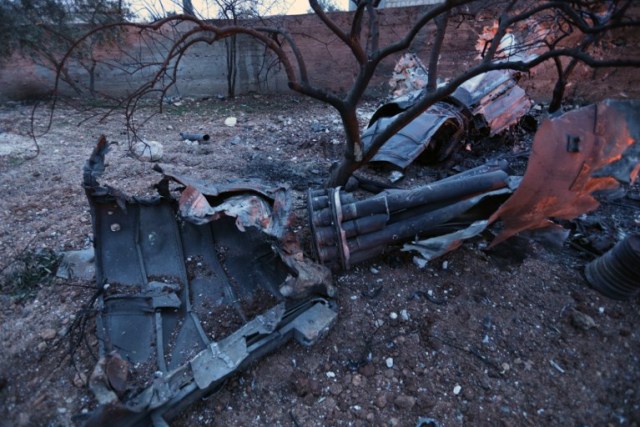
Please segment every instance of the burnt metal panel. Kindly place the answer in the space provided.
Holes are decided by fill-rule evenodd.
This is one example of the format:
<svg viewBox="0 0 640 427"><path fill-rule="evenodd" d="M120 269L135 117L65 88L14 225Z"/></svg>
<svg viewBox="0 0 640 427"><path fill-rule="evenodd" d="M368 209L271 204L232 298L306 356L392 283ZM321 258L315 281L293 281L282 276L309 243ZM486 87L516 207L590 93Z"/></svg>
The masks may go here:
<svg viewBox="0 0 640 427"><path fill-rule="evenodd" d="M109 146L103 136L84 169L85 187L91 208L95 235L96 275L99 288L97 330L101 345L101 358L89 383L101 405L87 420L87 425L144 425L162 423L194 400L219 387L228 376L292 338L306 344L314 343L334 322L336 313L331 303L309 291L329 289L330 275L325 267L308 268L312 264L304 258L290 229L291 203L285 189L247 183L227 185L208 185L186 178L181 181L167 175L158 187L162 197L143 199L131 198L112 188L99 186L98 179L104 170L104 158ZM172 195L169 182L197 184L187 186L190 196L187 201ZM284 286L300 299L286 299L279 291ZM118 361L116 370L108 368L114 360Z"/></svg>
<svg viewBox="0 0 640 427"><path fill-rule="evenodd" d="M640 167L639 159L640 149L640 101L607 100L572 111L543 122L535 136L529 161L522 183L512 196L491 216L490 221L502 220L505 227L492 243L494 245L524 230L545 228L553 225L551 218L568 220L595 209L600 206L593 193L619 188L619 182L630 182L637 178Z"/></svg>
<svg viewBox="0 0 640 427"><path fill-rule="evenodd" d="M454 150L465 133L470 131L471 117L479 119L472 122L487 128L490 135L498 134L516 123L530 108L532 103L522 88L517 85L514 72L509 70L493 70L475 77L461 84L449 98L430 107L386 141L372 159L371 162L387 162L403 170L419 158L429 161L443 161ZM393 122L397 116L417 103L424 95L424 89L407 93L380 107L373 115L368 128L364 131L361 139L365 153L369 150L376 136Z"/></svg>
<svg viewBox="0 0 640 427"><path fill-rule="evenodd" d="M436 153L433 157L439 160L446 157L449 153L452 145L458 140L453 136L465 127L465 119L462 113L455 106L445 103L437 103L401 129L385 143L371 160L373 162L388 162L402 169L406 168L425 152L431 146L431 151ZM382 117L375 121L362 135L362 142L365 152L369 150L371 145L378 134L396 119L397 115L392 117ZM438 146L429 145L440 131ZM454 141L445 140L450 138Z"/></svg>

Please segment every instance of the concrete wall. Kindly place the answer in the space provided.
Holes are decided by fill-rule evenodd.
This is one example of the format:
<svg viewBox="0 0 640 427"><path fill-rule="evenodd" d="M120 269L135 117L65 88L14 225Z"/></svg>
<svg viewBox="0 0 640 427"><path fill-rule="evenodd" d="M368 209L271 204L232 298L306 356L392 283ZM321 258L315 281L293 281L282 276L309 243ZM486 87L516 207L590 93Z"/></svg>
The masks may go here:
<svg viewBox="0 0 640 427"><path fill-rule="evenodd" d="M303 53L312 84L340 92L347 90L357 73L357 65L348 49L313 15L299 15L280 18L279 25L284 25L295 38ZM151 62L161 60L165 51L157 41L141 40L134 31L127 35L126 56L117 51L103 51L98 54L103 58L112 58L111 65L99 65L96 71L96 88L112 95L129 93L148 80L152 70L133 72L137 61ZM179 65L177 87L170 95L204 97L227 93L224 43L218 42L211 45L201 44L192 47ZM475 43L482 28L493 23L496 15L489 12L475 12L454 17L451 21L452 30L447 33L441 57L440 72L443 77L454 75L459 69L469 67L476 59ZM640 71L632 69L608 69L594 71L579 65L567 95L592 102L608 96L640 98ZM289 92L286 75L279 66L266 74L264 48L252 38L239 36L237 94L254 91L276 93ZM0 68L0 99L35 96L47 91L53 80L53 72L24 58L14 58ZM399 39L421 8L380 9L380 46ZM628 56L640 57L640 36L636 30L618 32L614 37L603 42L602 52L621 57ZM555 72L551 63L539 68L522 82L532 96L540 100L548 99L555 80ZM380 65L369 89L368 95L385 96L388 92L387 83L397 57L386 60ZM431 25L418 34L411 48L426 62L435 32ZM348 12L336 12L331 15L343 29L348 29L352 15ZM88 82L88 72L81 67L75 65L72 70L73 77L80 83ZM67 86L66 93L74 94Z"/></svg>

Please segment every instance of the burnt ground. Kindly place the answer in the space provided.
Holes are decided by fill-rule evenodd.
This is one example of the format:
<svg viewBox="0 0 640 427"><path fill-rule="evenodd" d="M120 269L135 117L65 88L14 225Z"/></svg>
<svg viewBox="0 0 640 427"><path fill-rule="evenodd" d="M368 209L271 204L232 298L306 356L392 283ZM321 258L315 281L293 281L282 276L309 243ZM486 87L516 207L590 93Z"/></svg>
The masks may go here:
<svg viewBox="0 0 640 427"><path fill-rule="evenodd" d="M324 340L309 348L291 342L228 381L220 391L191 407L170 425L280 425L285 426L366 425L414 426L421 420L431 426L482 425L525 425L628 426L640 424L640 362L639 301L615 302L590 289L583 278L583 267L597 252L608 248L621 234L640 231L640 207L637 186L626 197L604 203L599 210L565 225L574 231L570 241L557 245L520 237L488 251L485 238L477 238L421 270L412 263L411 255L392 250L375 260L337 276L339 320ZM78 123L88 115L61 108L55 113L53 129L39 140L41 151L36 159L25 161L33 146L27 135L31 106L16 104L0 106L0 266L3 276L0 298L0 425L73 425L73 415L91 410L95 404L85 383L94 365L97 340L93 334L92 311L86 307L94 293L91 282L49 279L56 260L52 253L91 246L90 212L80 184L82 165L101 133L119 143L108 157L109 168L102 181L135 195L153 194L152 184L160 178L150 164L129 157L122 121ZM298 98L249 96L230 101L181 101L143 125L139 134L164 144L163 168L213 181L248 177L291 184L295 192L295 204L300 217L299 234L309 249L303 193L310 186L320 186L332 161L338 158L341 148L340 121L330 108ZM532 135L515 131L502 138L472 142L451 161L436 167L413 166L402 184L410 187L498 157L508 158L522 171ZM186 144L177 134L184 130L210 133L212 140L205 144ZM222 123L230 115L238 118L236 127L227 127ZM375 106L369 103L363 110L371 114Z"/></svg>

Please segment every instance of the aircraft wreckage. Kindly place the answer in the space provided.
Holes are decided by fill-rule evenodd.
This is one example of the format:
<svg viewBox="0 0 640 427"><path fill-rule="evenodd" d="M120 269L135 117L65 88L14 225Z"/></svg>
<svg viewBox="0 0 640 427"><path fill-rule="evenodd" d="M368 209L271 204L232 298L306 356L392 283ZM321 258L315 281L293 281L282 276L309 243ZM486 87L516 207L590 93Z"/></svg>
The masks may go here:
<svg viewBox="0 0 640 427"><path fill-rule="evenodd" d="M99 183L110 144L102 137L84 167L84 185L93 218L98 313L97 326L101 355L90 380L90 387L100 405L85 420L85 425L163 425L191 403L219 388L226 378L291 339L310 346L331 328L337 315L330 269L343 270L378 255L385 249L403 244L402 250L414 252L420 265L459 246L463 240L478 235L493 223L501 222L502 227L492 245L525 230L558 227L551 219L572 219L599 206L593 194L635 181L640 170L640 101L604 101L543 121L535 137L527 171L523 177L509 176L506 162L491 163L420 187L404 190L387 190L362 200L339 188L308 190L307 206L316 261L307 258L292 230L292 198L287 187L248 182L217 185L159 171L162 175L155 198L136 198ZM633 263L640 259L637 235L617 251L627 258L610 257L587 269L589 281L598 289L619 298L638 294L640 279Z"/></svg>
<svg viewBox="0 0 640 427"><path fill-rule="evenodd" d="M209 183L161 171L157 197L140 199L99 183L110 144L102 137L84 167L84 185L91 209L94 234L96 282L99 290L97 327L101 356L90 379L90 387L100 406L83 421L90 426L164 425L188 405L220 387L226 378L291 339L311 346L330 329L337 316L331 270L340 271L370 259L395 246L414 253L418 266L459 246L464 240L478 235L494 223L502 225L492 246L522 231L557 227L553 219L572 219L599 206L594 195L637 180L640 169L640 101L609 100L545 120L536 132L526 174L511 177L507 162L497 161L420 187L403 190L390 189L364 199L341 188L308 189L307 210L315 261L307 257L291 228L294 218L290 190L285 186L270 186L255 182ZM460 145L461 137L472 129L495 134L519 121L532 105L510 71L494 71L467 82L449 98L431 107L387 142L371 162L385 162L400 171L418 159L442 160ZM635 266L640 259L638 236L633 236L611 253L588 266L587 279L595 288L612 297L627 298L640 292L640 277ZM390 121L417 100L418 94L409 92L377 110L362 138L365 148Z"/></svg>

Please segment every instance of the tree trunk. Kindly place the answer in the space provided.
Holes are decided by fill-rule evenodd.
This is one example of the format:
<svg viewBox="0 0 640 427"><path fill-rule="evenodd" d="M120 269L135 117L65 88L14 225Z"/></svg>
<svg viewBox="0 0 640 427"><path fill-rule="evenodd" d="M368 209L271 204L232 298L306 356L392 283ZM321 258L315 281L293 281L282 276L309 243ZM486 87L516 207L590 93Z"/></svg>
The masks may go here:
<svg viewBox="0 0 640 427"><path fill-rule="evenodd" d="M433 92L437 89L438 66L440 59L440 53L444 39L449 17L449 10L446 13L435 18L437 30L430 56L428 68L428 73L427 92Z"/></svg>
<svg viewBox="0 0 640 427"><path fill-rule="evenodd" d="M553 91L552 99L549 105L548 110L549 113L553 113L559 110L562 104L563 99L567 81L561 75L556 82Z"/></svg>
<svg viewBox="0 0 640 427"><path fill-rule="evenodd" d="M359 123L357 117L355 104L354 106L346 106L343 111L340 111L346 138L346 142L342 160L338 164L334 164L331 169L329 177L324 187L335 187L345 185L355 170L362 166L362 159L364 155L360 135Z"/></svg>
<svg viewBox="0 0 640 427"><path fill-rule="evenodd" d="M559 72L558 79L554 87L553 92L552 99L549 106L548 111L549 113L553 113L559 110L561 107L565 92L566 85L569 78L578 63L577 59L573 58L564 70Z"/></svg>

